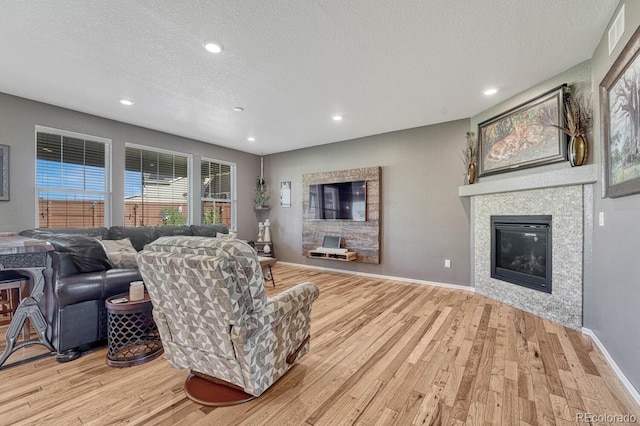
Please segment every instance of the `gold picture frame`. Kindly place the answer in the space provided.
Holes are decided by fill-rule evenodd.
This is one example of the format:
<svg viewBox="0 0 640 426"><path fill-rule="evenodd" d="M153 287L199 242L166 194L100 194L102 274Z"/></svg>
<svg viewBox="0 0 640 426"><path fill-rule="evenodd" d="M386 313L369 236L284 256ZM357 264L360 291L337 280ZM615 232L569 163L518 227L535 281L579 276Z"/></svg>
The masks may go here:
<svg viewBox="0 0 640 426"><path fill-rule="evenodd" d="M566 84L549 91L527 102L509 110L478 125L479 145L479 176L508 172L515 169L531 167L558 162L566 161L567 139L565 135L560 129L564 124L563 105Z"/></svg>

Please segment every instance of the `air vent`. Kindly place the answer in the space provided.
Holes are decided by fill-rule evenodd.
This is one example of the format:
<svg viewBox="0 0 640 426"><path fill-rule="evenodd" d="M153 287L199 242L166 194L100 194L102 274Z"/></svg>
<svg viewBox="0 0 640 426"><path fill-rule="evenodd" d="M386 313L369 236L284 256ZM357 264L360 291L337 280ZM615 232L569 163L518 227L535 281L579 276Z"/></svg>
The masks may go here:
<svg viewBox="0 0 640 426"><path fill-rule="evenodd" d="M623 4L608 32L608 38L609 56L611 54L621 37L624 32L625 10L625 5Z"/></svg>

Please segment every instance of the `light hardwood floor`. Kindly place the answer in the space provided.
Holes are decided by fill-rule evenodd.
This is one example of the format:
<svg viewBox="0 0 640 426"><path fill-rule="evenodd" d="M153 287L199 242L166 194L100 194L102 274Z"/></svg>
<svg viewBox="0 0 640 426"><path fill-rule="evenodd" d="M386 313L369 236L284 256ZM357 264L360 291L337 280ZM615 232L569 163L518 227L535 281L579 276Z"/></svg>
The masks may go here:
<svg viewBox="0 0 640 426"><path fill-rule="evenodd" d="M108 367L105 362L106 349L99 349L67 364L58 364L52 356L0 371L0 424L74 425L78 424L249 425L463 425L572 425L581 413L640 416L640 410L587 336L472 292L318 271L278 264L274 268L277 286L266 285L271 296L301 281L314 281L322 292L313 307L311 353L258 399L238 406L212 409L187 400L181 388L188 372L170 368L163 356L145 365L121 369ZM32 348L11 357L9 363L41 349Z"/></svg>

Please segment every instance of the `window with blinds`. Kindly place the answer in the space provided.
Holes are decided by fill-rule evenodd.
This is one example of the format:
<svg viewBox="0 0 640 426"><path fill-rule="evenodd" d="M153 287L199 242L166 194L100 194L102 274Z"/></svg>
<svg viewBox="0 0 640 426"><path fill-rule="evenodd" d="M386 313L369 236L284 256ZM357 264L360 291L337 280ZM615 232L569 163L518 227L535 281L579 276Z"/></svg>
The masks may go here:
<svg viewBox="0 0 640 426"><path fill-rule="evenodd" d="M36 186L38 217L37 226L42 228L65 227L89 227L110 225L109 205L110 183L109 171L110 141L100 138L81 135L37 126L36 131Z"/></svg>
<svg viewBox="0 0 640 426"><path fill-rule="evenodd" d="M189 223L190 177L190 169L191 157L187 155L152 149L127 144L125 151L125 226L164 226L185 225Z"/></svg>
<svg viewBox="0 0 640 426"><path fill-rule="evenodd" d="M236 223L236 165L232 163L227 163L215 160L206 159L202 159L201 164L201 180L202 224L224 224L231 230L235 230Z"/></svg>

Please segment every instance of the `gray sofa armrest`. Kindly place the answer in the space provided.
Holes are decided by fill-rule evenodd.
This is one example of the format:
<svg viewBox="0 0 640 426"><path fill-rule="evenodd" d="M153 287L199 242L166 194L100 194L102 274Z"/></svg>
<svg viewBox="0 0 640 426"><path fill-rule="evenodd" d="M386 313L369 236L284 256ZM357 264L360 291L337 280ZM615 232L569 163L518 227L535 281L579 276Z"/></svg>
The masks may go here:
<svg viewBox="0 0 640 426"><path fill-rule="evenodd" d="M103 271L77 274L59 278L55 284L56 286L55 292L59 308L88 301L97 300L101 301L116 294L128 292L130 282L142 279L137 269L112 269L108 271Z"/></svg>
<svg viewBox="0 0 640 426"><path fill-rule="evenodd" d="M266 332L270 329L275 328L287 318L306 308L310 307L313 302L319 295L319 289L313 282L304 282L286 290L274 297L268 299L265 307L249 316L243 325L239 327L234 327L233 333L234 338L243 340L252 338L257 334ZM268 324L272 327L263 327Z"/></svg>
<svg viewBox="0 0 640 426"><path fill-rule="evenodd" d="M286 290L272 298L267 300L267 304L264 310L265 316L270 318L269 322L273 324L279 323L284 317L288 316L304 307L312 304L315 299L319 296L319 289L313 282L304 282Z"/></svg>

